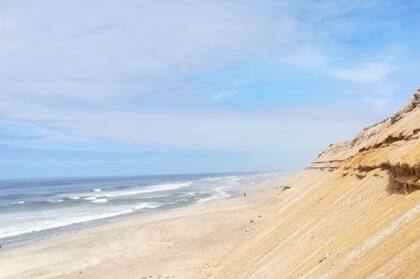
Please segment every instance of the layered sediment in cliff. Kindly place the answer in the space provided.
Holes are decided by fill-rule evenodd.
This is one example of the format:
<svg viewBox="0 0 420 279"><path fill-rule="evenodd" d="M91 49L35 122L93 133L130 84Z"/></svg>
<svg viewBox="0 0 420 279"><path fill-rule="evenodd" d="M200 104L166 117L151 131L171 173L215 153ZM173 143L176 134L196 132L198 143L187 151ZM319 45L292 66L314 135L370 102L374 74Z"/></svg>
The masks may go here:
<svg viewBox="0 0 420 279"><path fill-rule="evenodd" d="M344 175L353 175L362 179L370 172L380 169L388 172L390 179L388 190L391 192L401 192L408 193L420 189L420 89L418 89L412 98L405 107L392 116L363 130L353 140L337 144L331 145L316 158L307 169L317 169L323 171L328 171L341 170Z"/></svg>

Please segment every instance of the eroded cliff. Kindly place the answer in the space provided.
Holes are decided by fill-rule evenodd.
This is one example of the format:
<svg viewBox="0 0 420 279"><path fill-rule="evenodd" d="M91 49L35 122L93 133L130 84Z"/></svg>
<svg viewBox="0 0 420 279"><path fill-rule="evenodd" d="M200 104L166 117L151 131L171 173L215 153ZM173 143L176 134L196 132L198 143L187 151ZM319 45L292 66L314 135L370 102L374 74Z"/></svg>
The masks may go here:
<svg viewBox="0 0 420 279"><path fill-rule="evenodd" d="M362 180L368 173L379 169L388 171L390 178L388 190L391 192L401 192L408 193L420 189L420 90L419 88L406 106L394 115L376 124L365 129L356 136L353 140L337 144L331 145L324 151L319 156L311 165L308 169L317 169L325 171L333 171L338 169L342 170L343 175L355 175Z"/></svg>
<svg viewBox="0 0 420 279"><path fill-rule="evenodd" d="M212 278L372 278L420 278L420 193L419 189L420 165L420 90L417 90L413 97L404 108L392 116L363 130L353 140L331 145L317 157L306 170L289 180L287 191L282 191L277 194L277 218L228 255L220 264Z"/></svg>

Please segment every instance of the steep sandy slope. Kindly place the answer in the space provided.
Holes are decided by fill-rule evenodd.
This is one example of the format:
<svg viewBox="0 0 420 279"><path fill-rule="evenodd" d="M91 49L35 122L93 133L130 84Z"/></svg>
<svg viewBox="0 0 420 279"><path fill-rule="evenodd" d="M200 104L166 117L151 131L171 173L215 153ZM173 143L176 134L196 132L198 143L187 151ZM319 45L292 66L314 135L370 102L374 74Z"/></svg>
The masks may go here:
<svg viewBox="0 0 420 279"><path fill-rule="evenodd" d="M289 181L290 190L281 193L283 202L278 212L278 218L238 248L215 264L216 268L212 274L213 278L420 278L420 190L420 132L420 90L418 90L408 104L395 115L362 131L353 140L331 146L326 150L301 174Z"/></svg>
<svg viewBox="0 0 420 279"><path fill-rule="evenodd" d="M317 159L311 164L310 169L318 169L331 171L337 169L344 169L343 175L351 174L363 178L369 172L376 169L381 169L388 170L391 182L388 190L393 191L413 191L419 188L420 168L420 88L405 107L393 116L383 121L365 129L350 141L330 146L328 149L321 153Z"/></svg>

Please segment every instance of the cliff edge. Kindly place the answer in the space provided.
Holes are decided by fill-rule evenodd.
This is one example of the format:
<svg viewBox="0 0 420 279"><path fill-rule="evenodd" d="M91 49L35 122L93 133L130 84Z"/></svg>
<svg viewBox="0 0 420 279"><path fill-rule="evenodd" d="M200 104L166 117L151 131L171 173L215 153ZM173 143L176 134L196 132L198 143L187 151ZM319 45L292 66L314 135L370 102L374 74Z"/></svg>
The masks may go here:
<svg viewBox="0 0 420 279"><path fill-rule="evenodd" d="M260 231L254 233L246 242L223 258L212 278L420 278L420 190L420 131L420 88L405 107L392 116L363 130L353 140L331 145L316 158L307 169L289 180L287 184L287 191L278 192L276 196L276 218Z"/></svg>
<svg viewBox="0 0 420 279"><path fill-rule="evenodd" d="M391 192L401 192L408 193L420 189L420 88L417 91L408 103L402 109L392 116L363 130L352 140L337 144L331 145L314 160L308 168L329 171L340 169L344 170L342 175L354 175L362 179L370 172L379 169L387 170L391 177L388 189Z"/></svg>

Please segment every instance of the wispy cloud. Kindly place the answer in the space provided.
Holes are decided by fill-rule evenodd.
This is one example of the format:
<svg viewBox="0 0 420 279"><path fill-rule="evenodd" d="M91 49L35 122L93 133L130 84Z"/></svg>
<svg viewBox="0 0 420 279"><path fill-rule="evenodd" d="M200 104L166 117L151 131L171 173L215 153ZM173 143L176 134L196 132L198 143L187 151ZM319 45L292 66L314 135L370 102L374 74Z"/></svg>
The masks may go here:
<svg viewBox="0 0 420 279"><path fill-rule="evenodd" d="M104 140L116 142L162 148L166 147L177 148L237 150L268 150L277 149L291 144L295 146L308 144L307 139L314 133L320 134L313 143L319 146L323 142L337 140L337 134L344 138L357 128L375 120L378 115L365 108L358 108L358 118L351 116L349 112L356 109L351 107L329 108L319 107L315 108L305 107L280 107L269 110L260 110L248 112L235 112L219 109L202 111L198 110L152 109L138 111L116 110L99 111L92 109L75 110L71 109L46 109L36 105L0 104L0 111L9 115L13 114L13 120L7 123L18 123L33 122L31 130L38 129L38 133L47 143L53 140L70 141L87 139ZM67 135L66 139L62 134Z"/></svg>
<svg viewBox="0 0 420 279"><path fill-rule="evenodd" d="M384 62L378 63L370 63L362 64L347 68L331 68L327 70L327 73L337 78L353 82L360 83L365 83L378 82L382 81L392 72L392 68L389 64Z"/></svg>
<svg viewBox="0 0 420 279"><path fill-rule="evenodd" d="M233 96L238 94L238 91L229 90L225 90L220 92L219 92L211 96L211 98L213 101L217 101L224 98Z"/></svg>

